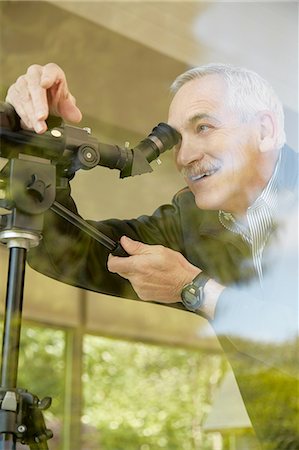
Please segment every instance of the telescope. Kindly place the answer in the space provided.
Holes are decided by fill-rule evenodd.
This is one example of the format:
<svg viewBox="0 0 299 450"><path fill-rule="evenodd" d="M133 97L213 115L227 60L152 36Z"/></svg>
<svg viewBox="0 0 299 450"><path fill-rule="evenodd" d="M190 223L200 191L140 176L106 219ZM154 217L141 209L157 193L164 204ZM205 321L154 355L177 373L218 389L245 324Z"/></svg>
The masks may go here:
<svg viewBox="0 0 299 450"><path fill-rule="evenodd" d="M0 135L1 141L0 156L11 159L20 153L48 159L57 167L60 176L71 178L78 169L90 170L97 165L120 170L120 178L138 175L153 171L149 163L159 157L162 153L176 145L180 138L180 134L173 128L165 123L160 123L154 127L150 134L132 149L104 143L100 143L97 139L91 136L90 128L80 128L60 123L60 118L50 117L50 123L57 123L41 136L31 131L21 130L19 118L14 109L10 104L2 102L0 106Z"/></svg>

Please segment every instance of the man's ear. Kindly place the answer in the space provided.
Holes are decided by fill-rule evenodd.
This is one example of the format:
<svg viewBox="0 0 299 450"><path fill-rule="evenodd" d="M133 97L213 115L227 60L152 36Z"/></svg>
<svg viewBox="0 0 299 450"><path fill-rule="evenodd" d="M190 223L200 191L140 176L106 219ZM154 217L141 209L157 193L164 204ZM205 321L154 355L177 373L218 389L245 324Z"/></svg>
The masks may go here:
<svg viewBox="0 0 299 450"><path fill-rule="evenodd" d="M259 112L257 117L259 125L259 148L261 152L266 152L274 150L275 148L277 132L277 128L276 119L273 113L269 111L263 111Z"/></svg>

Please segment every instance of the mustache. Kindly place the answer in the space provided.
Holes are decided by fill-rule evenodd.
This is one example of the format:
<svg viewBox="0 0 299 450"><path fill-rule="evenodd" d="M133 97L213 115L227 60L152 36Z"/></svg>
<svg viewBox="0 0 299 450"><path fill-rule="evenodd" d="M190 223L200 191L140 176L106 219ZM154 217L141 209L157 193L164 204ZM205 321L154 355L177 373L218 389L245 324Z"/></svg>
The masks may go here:
<svg viewBox="0 0 299 450"><path fill-rule="evenodd" d="M220 166L220 162L216 161L211 162L205 161L195 161L195 162L189 165L182 168L180 172L185 178L190 178L203 175L204 174L211 171L215 171L219 169L221 165Z"/></svg>

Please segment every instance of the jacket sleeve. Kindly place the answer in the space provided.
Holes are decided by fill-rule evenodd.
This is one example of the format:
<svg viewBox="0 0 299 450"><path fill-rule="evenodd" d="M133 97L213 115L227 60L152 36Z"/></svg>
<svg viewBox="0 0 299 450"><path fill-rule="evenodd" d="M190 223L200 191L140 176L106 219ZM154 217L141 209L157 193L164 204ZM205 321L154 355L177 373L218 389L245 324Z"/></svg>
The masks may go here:
<svg viewBox="0 0 299 450"><path fill-rule="evenodd" d="M47 276L74 286L107 294L129 298L138 299L129 282L118 275L110 273L107 269L107 259L110 251L78 228L49 210L45 215L42 240L36 248L29 249L28 260L31 267ZM160 244L181 252L182 248L179 213L175 200L172 204L162 206L156 210L152 216L142 216L136 219L125 220L111 219L103 221L89 221L88 223L115 241L119 241L120 237L124 235L148 244ZM76 206L71 196L69 186L68 190L58 193L56 200L73 212L78 213Z"/></svg>

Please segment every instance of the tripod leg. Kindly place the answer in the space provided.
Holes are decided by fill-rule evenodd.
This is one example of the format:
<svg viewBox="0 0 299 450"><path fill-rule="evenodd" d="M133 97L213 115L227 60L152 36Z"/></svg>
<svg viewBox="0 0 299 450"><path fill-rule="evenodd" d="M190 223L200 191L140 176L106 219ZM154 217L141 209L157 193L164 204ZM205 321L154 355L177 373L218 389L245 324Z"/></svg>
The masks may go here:
<svg viewBox="0 0 299 450"><path fill-rule="evenodd" d="M14 436L10 434L3 434L1 435L0 436L0 449L3 450L15 450L16 448L16 442Z"/></svg>
<svg viewBox="0 0 299 450"><path fill-rule="evenodd" d="M25 270L26 252L26 248L14 247L10 247L9 270L7 283L6 304L5 317L3 335L2 357L1 374L1 387L14 390L16 388L19 353L22 307L23 303L23 294ZM0 434L0 450L16 450L16 438L14 434L5 432Z"/></svg>
<svg viewBox="0 0 299 450"><path fill-rule="evenodd" d="M17 376L20 338L22 309L23 303L23 293L25 270L26 252L26 248L10 247L9 270L7 285L6 304L6 310L3 337L1 376L1 386L5 388L16 388Z"/></svg>

